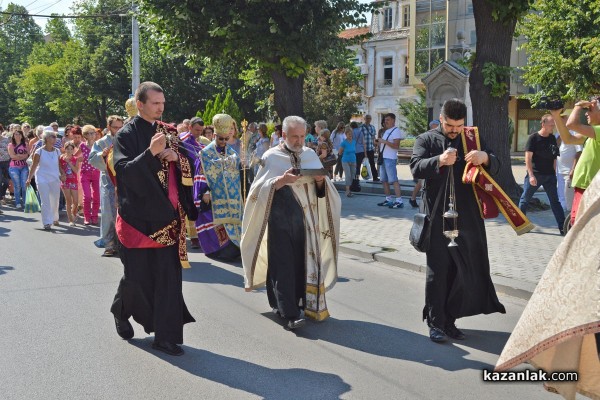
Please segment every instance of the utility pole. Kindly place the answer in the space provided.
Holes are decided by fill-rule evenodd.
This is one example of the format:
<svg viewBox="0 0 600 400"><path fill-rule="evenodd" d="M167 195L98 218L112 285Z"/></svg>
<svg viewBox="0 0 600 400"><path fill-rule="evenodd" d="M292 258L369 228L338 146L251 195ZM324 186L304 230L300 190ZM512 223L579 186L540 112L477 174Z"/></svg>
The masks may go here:
<svg viewBox="0 0 600 400"><path fill-rule="evenodd" d="M140 83L140 70L139 47L139 28L136 16L137 12L137 6L132 2L132 77L131 94L134 95L136 90Z"/></svg>

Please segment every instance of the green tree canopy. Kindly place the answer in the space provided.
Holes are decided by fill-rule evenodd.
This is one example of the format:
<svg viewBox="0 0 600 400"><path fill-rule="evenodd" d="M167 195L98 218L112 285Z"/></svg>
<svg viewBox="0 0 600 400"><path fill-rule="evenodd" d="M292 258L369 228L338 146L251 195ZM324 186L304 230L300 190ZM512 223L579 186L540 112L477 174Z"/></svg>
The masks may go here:
<svg viewBox="0 0 600 400"><path fill-rule="evenodd" d="M237 0L224 0L217 3L206 0L183 0L175 2L168 0L142 0L141 7L147 27L161 36L160 42L168 51L215 59L227 58L232 63L245 63L251 58L272 77L275 93L275 109L281 118L291 114L303 114L303 78L308 67L321 61L324 54L332 48L342 49L346 44L337 34L347 26L367 23L365 13L371 6L362 4L357 0L332 0L326 1L298 0L294 1L266 0L243 1Z"/></svg>
<svg viewBox="0 0 600 400"><path fill-rule="evenodd" d="M334 127L340 121L349 121L352 116L358 112L358 106L361 102L361 97L362 89L358 84L358 76L347 68L330 70L318 67L312 67L307 70L304 91L304 97L305 111L307 120L313 122L317 120L326 120L329 127Z"/></svg>
<svg viewBox="0 0 600 400"><path fill-rule="evenodd" d="M566 99L573 100L600 92L600 2L596 0L537 0L533 6L533 12L525 17L518 28L518 33L526 37L527 41L522 47L528 52L528 62L524 69L524 81L531 86L540 85L543 93L560 95Z"/></svg>
<svg viewBox="0 0 600 400"><path fill-rule="evenodd" d="M400 115L404 117L404 119L400 124L401 128L409 135L416 136L429 130L428 111L426 100L426 93L425 89L417 89L417 98L418 99L398 102L399 110Z"/></svg>

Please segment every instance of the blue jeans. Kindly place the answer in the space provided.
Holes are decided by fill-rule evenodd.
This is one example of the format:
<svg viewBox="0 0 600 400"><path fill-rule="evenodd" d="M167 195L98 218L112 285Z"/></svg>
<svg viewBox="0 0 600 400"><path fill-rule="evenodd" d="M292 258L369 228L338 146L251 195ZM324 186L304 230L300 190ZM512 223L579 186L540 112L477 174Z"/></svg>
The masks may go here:
<svg viewBox="0 0 600 400"><path fill-rule="evenodd" d="M9 167L9 174L13 183L14 189L15 206L24 206L25 199L26 183L29 171L28 172L28 167Z"/></svg>
<svg viewBox="0 0 600 400"><path fill-rule="evenodd" d="M529 175L527 174L524 181L523 193L519 201L519 207L525 215L529 202L534 194L540 186L543 186L548 198L553 213L559 228L562 231L565 219L564 211L558 199L557 184L557 179L555 174L550 175L536 174L535 177L537 181L537 186L532 186L529 181Z"/></svg>
<svg viewBox="0 0 600 400"><path fill-rule="evenodd" d="M105 249L117 251L115 225L117 213L116 208L115 188L107 174L102 171L100 179L100 187L101 195L100 199L101 215L101 235L105 245Z"/></svg>

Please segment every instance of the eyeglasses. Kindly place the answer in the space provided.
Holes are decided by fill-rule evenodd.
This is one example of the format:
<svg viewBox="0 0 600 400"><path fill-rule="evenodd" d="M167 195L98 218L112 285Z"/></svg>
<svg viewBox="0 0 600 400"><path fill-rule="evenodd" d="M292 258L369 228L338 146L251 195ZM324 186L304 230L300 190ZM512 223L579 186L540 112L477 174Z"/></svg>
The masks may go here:
<svg viewBox="0 0 600 400"><path fill-rule="evenodd" d="M228 137L217 136L216 139L220 141L227 141L228 139Z"/></svg>

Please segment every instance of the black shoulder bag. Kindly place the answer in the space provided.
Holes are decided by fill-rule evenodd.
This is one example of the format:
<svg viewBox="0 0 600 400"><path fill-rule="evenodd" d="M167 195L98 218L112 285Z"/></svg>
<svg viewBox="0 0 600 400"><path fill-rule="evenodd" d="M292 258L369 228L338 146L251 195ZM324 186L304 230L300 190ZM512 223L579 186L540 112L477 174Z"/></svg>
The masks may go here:
<svg viewBox="0 0 600 400"><path fill-rule="evenodd" d="M431 224L432 226L431 220L435 214L438 207L441 195L444 190L441 187L440 189L431 212L427 209L427 202L423 194L421 199L424 213L419 212L414 215L412 228L410 229L409 240L412 246L419 252L427 252L430 246Z"/></svg>

